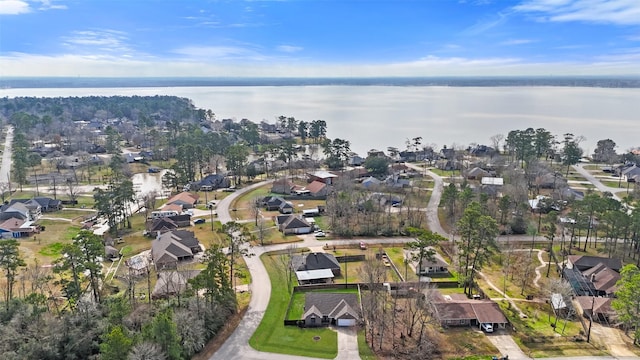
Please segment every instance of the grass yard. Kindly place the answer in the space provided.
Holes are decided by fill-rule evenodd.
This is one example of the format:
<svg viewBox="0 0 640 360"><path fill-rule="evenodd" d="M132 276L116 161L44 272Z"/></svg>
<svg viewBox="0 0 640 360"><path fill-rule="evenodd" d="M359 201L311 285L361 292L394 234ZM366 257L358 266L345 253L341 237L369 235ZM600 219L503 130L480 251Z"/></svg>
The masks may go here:
<svg viewBox="0 0 640 360"><path fill-rule="evenodd" d="M71 210L61 210L59 211L43 213L42 216L49 218L63 218L72 220L77 221L81 221L86 216L91 216L97 213L93 211Z"/></svg>
<svg viewBox="0 0 640 360"><path fill-rule="evenodd" d="M487 338L485 334L475 329L468 327L457 328L451 327L448 329L433 333L433 337L437 338L437 342L443 358L448 359L491 359L491 355L497 355L500 353Z"/></svg>
<svg viewBox="0 0 640 360"><path fill-rule="evenodd" d="M605 180L600 180L601 183L606 186L616 188L626 188L627 183L625 182L619 183L619 181Z"/></svg>
<svg viewBox="0 0 640 360"><path fill-rule="evenodd" d="M434 167L427 169L438 175L444 178L448 177L457 176L459 175L459 171L450 171L442 170Z"/></svg>
<svg viewBox="0 0 640 360"><path fill-rule="evenodd" d="M533 357L570 356L598 356L607 355L604 350L583 341L581 333L583 329L579 321L568 321L563 334L564 320L559 319L555 329L552 325L556 322L548 303L519 302L518 306L528 317L523 319L507 302L501 300L499 304L504 313L516 330L512 335L523 351Z"/></svg>
<svg viewBox="0 0 640 360"><path fill-rule="evenodd" d="M348 283L363 282L367 282L364 272L364 261L358 261L356 262L340 263L341 271L342 275L334 279L334 283L345 284L345 275L346 273ZM375 255L379 251L380 247L369 247L365 250L361 250L357 245L352 245L348 247L345 246L339 247L334 251L333 250L327 251L335 256L352 255L365 255L367 259L375 259ZM391 267L387 267L384 281L400 281L399 277ZM396 266L400 266L397 263Z"/></svg>
<svg viewBox="0 0 640 360"><path fill-rule="evenodd" d="M272 287L270 302L261 323L249 341L250 345L255 349L261 351L294 355L332 359L337 355L337 333L327 328L307 329L302 329L295 326L284 326L283 321L285 317L290 295L286 288L286 281L284 273L277 270L277 257L265 253L261 258L269 274Z"/></svg>
<svg viewBox="0 0 640 360"><path fill-rule="evenodd" d="M292 295L291 300L291 305L288 313L286 317L287 320L297 320L301 319L303 315L305 310L304 310L306 294L310 292L299 291L295 291ZM357 294L357 289L321 289L319 290L314 290L311 292L337 293L353 293Z"/></svg>
<svg viewBox="0 0 640 360"><path fill-rule="evenodd" d="M25 238L19 239L20 247L24 257L29 264L37 260L41 264L49 264L61 255L61 250L63 245L71 242L72 238L76 236L80 231L80 227L72 224L67 221L39 220L37 224L45 226L46 230L29 238Z"/></svg>
<svg viewBox="0 0 640 360"><path fill-rule="evenodd" d="M365 338L365 331L363 330L359 330L357 335L359 355L362 360L377 360L378 358L377 357L369 346Z"/></svg>

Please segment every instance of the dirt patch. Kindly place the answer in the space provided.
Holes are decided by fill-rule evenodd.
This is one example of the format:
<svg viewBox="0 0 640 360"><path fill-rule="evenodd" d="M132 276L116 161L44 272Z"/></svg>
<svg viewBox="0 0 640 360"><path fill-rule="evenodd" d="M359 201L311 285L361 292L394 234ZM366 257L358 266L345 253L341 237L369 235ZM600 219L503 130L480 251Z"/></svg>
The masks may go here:
<svg viewBox="0 0 640 360"><path fill-rule="evenodd" d="M626 337L621 330L600 325L601 324L594 323L592 327L592 333L597 335L598 341L605 345L609 351L611 356L616 357L633 357L637 355L630 350L628 345L624 338Z"/></svg>

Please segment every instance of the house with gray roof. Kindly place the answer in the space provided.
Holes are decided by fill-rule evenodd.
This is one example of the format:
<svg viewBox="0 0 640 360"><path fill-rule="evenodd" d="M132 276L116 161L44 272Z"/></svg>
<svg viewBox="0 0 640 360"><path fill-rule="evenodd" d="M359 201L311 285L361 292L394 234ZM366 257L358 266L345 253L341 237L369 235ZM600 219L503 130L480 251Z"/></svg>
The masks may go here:
<svg viewBox="0 0 640 360"><path fill-rule="evenodd" d="M342 326L354 326L362 319L357 294L353 293L318 293L310 292L305 295L305 310L303 317L305 327L316 327L333 325Z"/></svg>
<svg viewBox="0 0 640 360"><path fill-rule="evenodd" d="M301 217L297 215L290 214L288 215L280 215L275 218L277 227L279 231L286 235L291 234L307 234L311 232L313 227L308 221Z"/></svg>
<svg viewBox="0 0 640 360"><path fill-rule="evenodd" d="M340 276L341 272L340 264L333 254L325 253L315 252L304 255L294 255L291 259L291 265L294 271L318 270L321 269L329 269L333 272L334 276Z"/></svg>
<svg viewBox="0 0 640 360"><path fill-rule="evenodd" d="M179 262L193 259L195 254L203 250L192 232L183 230L172 230L158 236L152 243L151 253L154 264L157 270L168 268L176 268Z"/></svg>

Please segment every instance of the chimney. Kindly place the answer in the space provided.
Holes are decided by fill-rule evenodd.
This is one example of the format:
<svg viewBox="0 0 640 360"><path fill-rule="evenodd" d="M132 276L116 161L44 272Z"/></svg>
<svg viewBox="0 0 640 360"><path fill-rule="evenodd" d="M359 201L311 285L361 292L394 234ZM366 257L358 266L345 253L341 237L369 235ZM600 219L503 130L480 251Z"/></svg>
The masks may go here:
<svg viewBox="0 0 640 360"><path fill-rule="evenodd" d="M596 278L596 274L594 273L595 274L591 274L591 282L594 282Z"/></svg>

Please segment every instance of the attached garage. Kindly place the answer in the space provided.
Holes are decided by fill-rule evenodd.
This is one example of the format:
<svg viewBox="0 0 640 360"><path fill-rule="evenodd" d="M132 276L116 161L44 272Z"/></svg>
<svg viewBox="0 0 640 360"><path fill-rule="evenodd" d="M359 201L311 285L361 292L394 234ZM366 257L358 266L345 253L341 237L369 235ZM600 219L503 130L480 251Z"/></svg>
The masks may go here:
<svg viewBox="0 0 640 360"><path fill-rule="evenodd" d="M354 319L337 319L337 326L342 327L346 327L355 326L356 324L356 320Z"/></svg>

